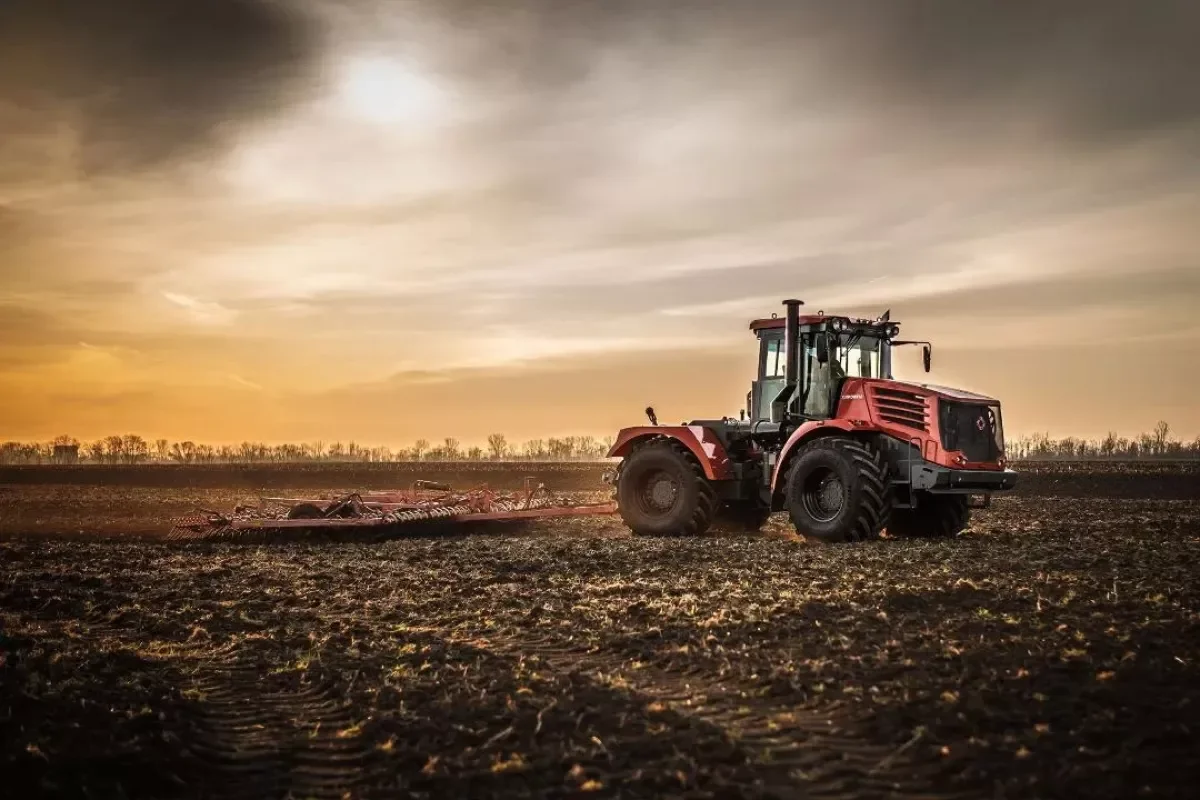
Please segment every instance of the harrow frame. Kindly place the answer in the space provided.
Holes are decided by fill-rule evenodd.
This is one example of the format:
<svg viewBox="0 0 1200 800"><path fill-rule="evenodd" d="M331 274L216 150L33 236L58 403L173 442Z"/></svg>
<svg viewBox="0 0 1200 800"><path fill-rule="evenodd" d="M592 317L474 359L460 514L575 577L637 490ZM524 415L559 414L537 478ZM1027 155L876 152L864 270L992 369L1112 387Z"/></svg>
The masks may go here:
<svg viewBox="0 0 1200 800"><path fill-rule="evenodd" d="M389 529L432 523L459 525L483 522L502 522L563 517L611 515L617 513L616 502L578 503L549 494L544 484L535 484L526 477L523 489L516 492L498 492L485 486L456 492L449 485L417 480L408 490L354 492L333 498L261 497L259 507L239 506L230 514L204 509L175 521L168 539L207 539L253 532L378 528Z"/></svg>

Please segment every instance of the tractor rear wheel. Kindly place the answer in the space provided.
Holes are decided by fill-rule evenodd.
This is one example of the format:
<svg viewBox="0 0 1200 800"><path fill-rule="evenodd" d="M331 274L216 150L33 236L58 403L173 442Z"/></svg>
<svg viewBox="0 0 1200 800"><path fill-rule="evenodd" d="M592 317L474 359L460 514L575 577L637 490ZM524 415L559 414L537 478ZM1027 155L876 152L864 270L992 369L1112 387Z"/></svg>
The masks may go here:
<svg viewBox="0 0 1200 800"><path fill-rule="evenodd" d="M696 536L704 533L711 525L718 503L715 492L707 480L699 463L690 451L678 441L658 438L636 448L622 462L617 480L617 499L620 515L636 536Z"/></svg>
<svg viewBox="0 0 1200 800"><path fill-rule="evenodd" d="M924 494L918 498L917 507L910 509L896 509L893 513L888 528L889 535L907 538L953 538L963 531L968 525L970 518L968 499L965 495L950 495Z"/></svg>
<svg viewBox="0 0 1200 800"><path fill-rule="evenodd" d="M874 540L888 523L891 507L886 464L880 452L867 441L838 436L818 439L803 446L790 465L786 489L786 505L797 532L809 539L825 544Z"/></svg>

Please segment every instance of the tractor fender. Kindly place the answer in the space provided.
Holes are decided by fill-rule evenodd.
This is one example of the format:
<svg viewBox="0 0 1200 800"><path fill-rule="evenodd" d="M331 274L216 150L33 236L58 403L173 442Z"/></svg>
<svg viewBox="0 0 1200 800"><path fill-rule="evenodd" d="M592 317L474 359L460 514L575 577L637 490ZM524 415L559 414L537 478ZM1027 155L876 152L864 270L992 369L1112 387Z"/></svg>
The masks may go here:
<svg viewBox="0 0 1200 800"><path fill-rule="evenodd" d="M675 439L690 450L697 459L709 480L725 480L732 477L732 470L730 460L726 450L714 433L706 427L699 425L684 425L682 426L644 426L622 429L608 453L608 458L623 457L637 445L648 440L660 438Z"/></svg>
<svg viewBox="0 0 1200 800"><path fill-rule="evenodd" d="M784 478L791 457L801 446L819 437L851 433L871 432L860 420L832 419L806 422L796 429L788 439L781 451L772 477L771 490L773 496L778 495L782 488L781 482Z"/></svg>

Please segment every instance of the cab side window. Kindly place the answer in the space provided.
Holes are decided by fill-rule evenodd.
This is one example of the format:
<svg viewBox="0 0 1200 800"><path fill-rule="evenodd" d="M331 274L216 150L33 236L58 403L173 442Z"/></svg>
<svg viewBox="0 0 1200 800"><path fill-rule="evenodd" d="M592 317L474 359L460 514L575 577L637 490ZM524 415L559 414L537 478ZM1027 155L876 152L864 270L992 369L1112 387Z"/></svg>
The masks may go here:
<svg viewBox="0 0 1200 800"><path fill-rule="evenodd" d="M772 339L766 341L763 375L763 379L780 378L785 377L786 369L786 348L783 339Z"/></svg>

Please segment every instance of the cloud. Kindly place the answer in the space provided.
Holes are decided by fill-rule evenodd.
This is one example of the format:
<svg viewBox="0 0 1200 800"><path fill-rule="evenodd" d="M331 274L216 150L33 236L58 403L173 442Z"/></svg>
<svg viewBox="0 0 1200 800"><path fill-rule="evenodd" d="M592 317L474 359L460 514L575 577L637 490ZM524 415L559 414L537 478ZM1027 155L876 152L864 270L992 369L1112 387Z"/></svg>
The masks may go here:
<svg viewBox="0 0 1200 800"><path fill-rule="evenodd" d="M248 389L259 392L264 391L264 387L257 383L253 382L233 373L229 373L226 377L235 386Z"/></svg>
<svg viewBox="0 0 1200 800"><path fill-rule="evenodd" d="M699 414L736 414L746 390L754 358L751 351L678 346L657 351L559 355L517 365L468 368L438 373L440 379L432 382L425 371L399 373L383 381L362 382L295 400L298 425L316 428L336 419L342 436L401 445L419 437L457 436L466 441L483 441L490 432L501 431L515 439L579 433L608 434L623 425L640 422L642 409L651 402L664 420ZM386 408L411 409L410 414L384 414Z"/></svg>
<svg viewBox="0 0 1200 800"><path fill-rule="evenodd" d="M845 50L844 64L852 78L875 78L880 99L899 88L920 109L936 107L958 118L973 115L1002 128L1029 125L1084 142L1100 143L1158 130L1194 127L1200 119L1200 102L1189 83L1200 68L1200 54L1194 46L1194 33L1200 26L1200 7L1188 0L1171 0L1136 6L1117 0L1043 3L994 0L966 3L949 0L913 0L879 5L854 1L836 4L830 13L855 46Z"/></svg>
<svg viewBox="0 0 1200 800"><path fill-rule="evenodd" d="M85 174L118 173L182 158L209 150L249 120L275 113L300 91L319 47L315 31L293 6L261 0L110 0L99 4L90 0L10 0L0 5L0 119L17 145L31 137L46 142L68 130L74 133L79 165Z"/></svg>
<svg viewBox="0 0 1200 800"><path fill-rule="evenodd" d="M226 325L232 322L236 316L236 312L215 302L203 301L191 296L175 292L163 291L161 295L171 303L185 310L193 320L204 324L217 325Z"/></svg>
<svg viewBox="0 0 1200 800"><path fill-rule="evenodd" d="M75 343L79 338L79 330L46 311L27 307L21 304L0 301L0 342L9 345L61 345Z"/></svg>
<svg viewBox="0 0 1200 800"><path fill-rule="evenodd" d="M454 76L482 83L493 91L532 92L562 101L612 80L627 103L634 104L656 93L670 105L700 77L715 97L738 85L751 96L772 95L792 113L873 107L873 115L900 117L938 115L938 126L952 133L961 126L995 137L1030 129L1088 143L1128 137L1142 132L1192 126L1200 110L1190 84L1200 65L1193 34L1200 25L1200 7L1189 0L1168 0L1135 6L1121 0L1063 0L1053 3L995 0L899 0L882 4L868 0L753 0L735 5L651 0L597 4L582 0L509 0L497 4L455 0L431 8L423 4L398 4L405 11L380 25L379 5L359 4L364 26L374 24L380 37L400 37L418 30L424 49L433 51L433 63ZM456 33L460 43L442 53L435 43Z"/></svg>
<svg viewBox="0 0 1200 800"><path fill-rule="evenodd" d="M519 428L521 410L558 404L530 426L602 418L634 401L620 384L659 385L658 363L725 364L730 384L687 384L698 414L737 404L745 375L731 366L753 343L745 321L778 311L781 298L798 295L816 309L877 314L890 305L911 334L936 338L946 380L1012 396L1022 419L1053 398L1055 346L1101 370L1125 334L1166 349L1172 330L1185 351L1197 341L1183 298L1194 294L1200 104L1191 90L1200 55L1191 38L1200 8L1191 2L1023 2L751 0L743 4L620 0L384 1L119 0L109 3L11 1L0 10L0 279L4 302L46 314L18 317L0 356L5 366L64 355L78 341L138 349L165 385L155 400L202 412L176 388L204 383L280 404L351 381L388 388L359 416L348 396L331 407L365 429L406 424L429 405ZM511 401L505 410L450 403L428 386L473 393L458 368L500 369L465 373ZM324 430L326 416L303 407L280 417ZM1155 389L1165 405L1192 397L1164 378ZM406 86L403 108L375 108L376 99ZM989 374L969 357L980 352L1008 372ZM558 388L557 380L590 387L589 396ZM1062 373L1078 384L1086 368L1074 363ZM523 383L538 362L554 369ZM1037 386L1021 370L1038 363Z"/></svg>
<svg viewBox="0 0 1200 800"><path fill-rule="evenodd" d="M20 213L5 204L0 203L0 245L5 244L12 241L15 235L22 226L22 219Z"/></svg>
<svg viewBox="0 0 1200 800"><path fill-rule="evenodd" d="M0 201L0 277L4 276L11 268L10 262L19 259L30 240L44 235L44 227L38 215L15 205ZM2 198L3 184L0 180L0 198Z"/></svg>

